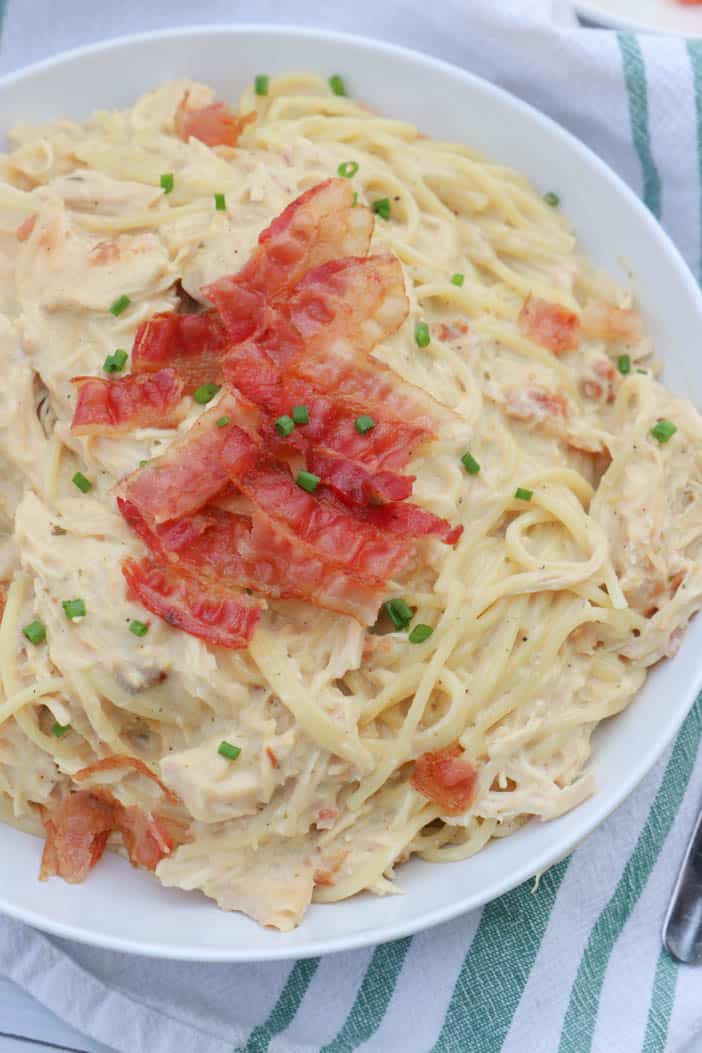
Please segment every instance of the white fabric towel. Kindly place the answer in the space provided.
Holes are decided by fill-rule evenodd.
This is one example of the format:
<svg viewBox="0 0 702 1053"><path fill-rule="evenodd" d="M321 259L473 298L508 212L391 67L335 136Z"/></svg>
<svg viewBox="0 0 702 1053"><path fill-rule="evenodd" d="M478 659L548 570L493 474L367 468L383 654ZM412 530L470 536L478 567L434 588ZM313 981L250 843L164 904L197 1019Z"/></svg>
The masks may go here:
<svg viewBox="0 0 702 1053"><path fill-rule="evenodd" d="M672 749L628 801L570 857L545 874L536 892L524 885L481 911L417 936L376 948L306 962L224 966L159 962L102 951L48 938L8 919L0 918L0 970L80 1030L123 1053L199 1053L329 1051L475 1053L635 1053L682 1052L702 1029L701 972L675 965L660 949L661 919L702 792L702 764L698 760L702 723L702 702L698 701ZM668 38L622 34L579 26L569 5L552 0L439 0L385 4L328 0L322 7L299 0L213 0L198 10L185 0L85 4L83 0L8 0L0 45L0 73L69 47L123 33L207 20L318 24L413 46L489 78L543 110L586 142L634 188L674 238L694 272L700 274L701 214L702 45Z"/></svg>

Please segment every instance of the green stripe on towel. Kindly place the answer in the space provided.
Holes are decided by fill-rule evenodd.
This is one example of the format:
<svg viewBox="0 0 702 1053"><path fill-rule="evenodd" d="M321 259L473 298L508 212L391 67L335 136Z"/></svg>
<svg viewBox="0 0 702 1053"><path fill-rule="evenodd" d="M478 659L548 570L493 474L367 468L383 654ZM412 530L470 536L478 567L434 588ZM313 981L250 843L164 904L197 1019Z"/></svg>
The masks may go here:
<svg viewBox="0 0 702 1053"><path fill-rule="evenodd" d="M702 40L687 40L686 45L692 69L695 105L698 167L698 199L702 201ZM699 218L700 230L700 253L698 279L702 283L702 213Z"/></svg>
<svg viewBox="0 0 702 1053"><path fill-rule="evenodd" d="M668 1028L674 1002L678 968L677 963L669 956L665 950L661 949L657 964L642 1053L659 1053L666 1048Z"/></svg>
<svg viewBox="0 0 702 1053"><path fill-rule="evenodd" d="M659 173L652 154L650 140L647 85L644 60L637 40L633 35L626 33L618 33L617 38L621 52L633 141L642 169L644 202L656 217L660 219L661 205L661 185Z"/></svg>
<svg viewBox="0 0 702 1053"><path fill-rule="evenodd" d="M243 1053L266 1053L272 1039L288 1027L297 1013L311 981L320 964L320 958L313 958L295 962L277 1002L266 1021L253 1030L245 1046L241 1048Z"/></svg>

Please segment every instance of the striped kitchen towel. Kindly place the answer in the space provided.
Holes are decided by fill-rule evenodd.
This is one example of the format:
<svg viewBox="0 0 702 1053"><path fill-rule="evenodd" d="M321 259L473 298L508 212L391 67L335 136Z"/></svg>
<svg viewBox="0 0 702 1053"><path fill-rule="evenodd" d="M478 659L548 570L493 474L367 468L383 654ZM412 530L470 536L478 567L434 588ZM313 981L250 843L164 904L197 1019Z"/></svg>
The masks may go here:
<svg viewBox="0 0 702 1053"><path fill-rule="evenodd" d="M569 857L543 875L537 887L525 884L479 911L414 937L321 960L225 966L149 961L50 939L8 919L0 919L0 970L77 1028L123 1053L266 1053L351 1053L429 1053L627 1053L692 1050L702 1037L702 972L674 964L660 949L660 923L702 792L702 698L663 760L624 805ZM577 134L626 179L673 236L694 272L700 275L702 240L702 44L580 27L566 4L549 0L408 0L383 5L365 0L326 0L324 7L299 0L213 0L196 10L188 0L93 0L2 0L1 73L62 49L109 36L191 22L269 21L330 26L418 47L487 77L532 103Z"/></svg>

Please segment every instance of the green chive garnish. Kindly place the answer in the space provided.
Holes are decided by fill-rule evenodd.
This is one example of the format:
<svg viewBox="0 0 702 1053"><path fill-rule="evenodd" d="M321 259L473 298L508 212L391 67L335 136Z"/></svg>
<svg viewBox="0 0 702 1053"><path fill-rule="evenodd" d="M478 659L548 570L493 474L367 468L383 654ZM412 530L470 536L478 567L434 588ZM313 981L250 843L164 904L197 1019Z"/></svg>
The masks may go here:
<svg viewBox="0 0 702 1053"><path fill-rule="evenodd" d="M269 76L264 74L260 74L255 77L254 86L255 94L259 96L267 96L269 89Z"/></svg>
<svg viewBox="0 0 702 1053"><path fill-rule="evenodd" d="M377 215L386 220L389 220L391 212L391 205L389 197L385 197L377 200L372 205L372 211Z"/></svg>
<svg viewBox="0 0 702 1053"><path fill-rule="evenodd" d="M352 207L356 207L358 203L358 192L354 192L352 203Z"/></svg>
<svg viewBox="0 0 702 1053"><path fill-rule="evenodd" d="M309 411L307 405L295 405L292 410L292 418L295 424L305 424L309 423Z"/></svg>
<svg viewBox="0 0 702 1053"><path fill-rule="evenodd" d="M78 598L72 600L62 601L62 606L69 621L86 615L86 608L83 599Z"/></svg>
<svg viewBox="0 0 702 1053"><path fill-rule="evenodd" d="M462 287L464 283L464 273L457 272L452 275L450 279L451 283L458 287Z"/></svg>
<svg viewBox="0 0 702 1053"><path fill-rule="evenodd" d="M468 473L472 475L480 473L480 465L470 452L468 451L461 457L461 461Z"/></svg>
<svg viewBox="0 0 702 1053"><path fill-rule="evenodd" d="M224 193L215 193L214 196L215 203L215 207L217 211L226 211L226 199Z"/></svg>
<svg viewBox="0 0 702 1053"><path fill-rule="evenodd" d="M216 424L217 427L220 428L227 426L230 422L230 417L225 415L217 419Z"/></svg>
<svg viewBox="0 0 702 1053"><path fill-rule="evenodd" d="M636 371L639 374L648 375L648 371L644 369L640 368L637 368Z"/></svg>
<svg viewBox="0 0 702 1053"><path fill-rule="evenodd" d="M305 471L299 471L296 477L296 484L309 493L314 492L319 484L320 480L320 477L312 473Z"/></svg>
<svg viewBox="0 0 702 1053"><path fill-rule="evenodd" d="M275 426L276 430L281 437L287 437L295 430L295 421L288 415L281 415L275 422Z"/></svg>
<svg viewBox="0 0 702 1053"><path fill-rule="evenodd" d="M533 491L522 487L518 487L515 491L514 497L518 499L525 501L530 501L533 496Z"/></svg>
<svg viewBox="0 0 702 1053"><path fill-rule="evenodd" d="M429 327L427 323L422 321L415 324L415 340L418 347L423 348L428 347L431 341L431 337Z"/></svg>
<svg viewBox="0 0 702 1053"><path fill-rule="evenodd" d="M412 619L414 612L402 598L396 598L384 603L384 608L396 629L401 630L406 629Z"/></svg>
<svg viewBox="0 0 702 1053"><path fill-rule="evenodd" d="M668 442L678 429L676 425L670 420L665 419L658 422L651 428L650 433L659 443L664 444Z"/></svg>
<svg viewBox="0 0 702 1053"><path fill-rule="evenodd" d="M241 752L241 748L234 745L225 740L223 740L218 747L218 754L228 759L233 761L237 759Z"/></svg>
<svg viewBox="0 0 702 1053"><path fill-rule="evenodd" d="M143 459L139 461L139 467L143 467L149 463L149 459Z"/></svg>
<svg viewBox="0 0 702 1053"><path fill-rule="evenodd" d="M148 631L149 625L137 619L130 621L129 627L129 631L138 637L144 637Z"/></svg>
<svg viewBox="0 0 702 1053"><path fill-rule="evenodd" d="M433 628L423 623L418 623L411 631L408 638L410 643L415 644L419 644L423 642L431 636L433 632Z"/></svg>
<svg viewBox="0 0 702 1053"><path fill-rule="evenodd" d="M103 370L108 373L120 372L124 367L128 358L128 353L123 349L118 349L106 357L103 364Z"/></svg>
<svg viewBox="0 0 702 1053"><path fill-rule="evenodd" d="M220 389L220 385L213 383L205 383L195 390L193 394L193 399L199 404L203 405L211 401Z"/></svg>
<svg viewBox="0 0 702 1053"><path fill-rule="evenodd" d="M46 630L44 624L38 620L35 620L23 627L22 632L25 637L33 644L37 645L43 642L46 636Z"/></svg>
<svg viewBox="0 0 702 1053"><path fill-rule="evenodd" d="M359 171L359 164L355 161L348 161L340 163L337 169L337 173L341 177L350 179Z"/></svg>
<svg viewBox="0 0 702 1053"><path fill-rule="evenodd" d="M70 724L65 725L55 722L51 729L51 733L54 737L58 738L62 738L71 728Z"/></svg>
<svg viewBox="0 0 702 1053"><path fill-rule="evenodd" d="M368 415L361 415L355 421L355 428L360 434L364 434L372 430L376 425L375 419Z"/></svg>
<svg viewBox="0 0 702 1053"><path fill-rule="evenodd" d="M173 173L163 173L160 177L160 185L166 195L172 192L174 185L174 177Z"/></svg>
<svg viewBox="0 0 702 1053"><path fill-rule="evenodd" d="M623 375L629 374L631 370L631 357L627 354L623 354L618 357L617 364L619 372Z"/></svg>
<svg viewBox="0 0 702 1053"><path fill-rule="evenodd" d="M550 191L544 194L543 199L546 204L553 208L557 207L560 203L560 199L558 194L552 191Z"/></svg>
<svg viewBox="0 0 702 1053"><path fill-rule="evenodd" d="M108 310L115 316L120 316L127 308L131 302L129 295L123 294L115 300Z"/></svg>
<svg viewBox="0 0 702 1053"><path fill-rule="evenodd" d="M86 493L91 490L92 484L82 472L76 472L72 478L72 481L75 486L84 493Z"/></svg>
<svg viewBox="0 0 702 1053"><path fill-rule="evenodd" d="M338 96L347 96L346 88L343 79L337 73L329 78L329 84L333 93Z"/></svg>

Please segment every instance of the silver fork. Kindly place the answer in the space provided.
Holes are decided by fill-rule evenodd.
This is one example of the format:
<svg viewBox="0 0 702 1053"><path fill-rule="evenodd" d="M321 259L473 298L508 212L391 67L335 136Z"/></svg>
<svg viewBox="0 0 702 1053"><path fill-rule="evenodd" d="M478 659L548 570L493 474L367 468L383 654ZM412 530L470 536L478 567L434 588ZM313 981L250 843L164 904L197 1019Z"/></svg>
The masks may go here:
<svg viewBox="0 0 702 1053"><path fill-rule="evenodd" d="M686 964L702 963L702 810L701 810L692 833L672 895L671 900L663 925L663 945L676 960Z"/></svg>

